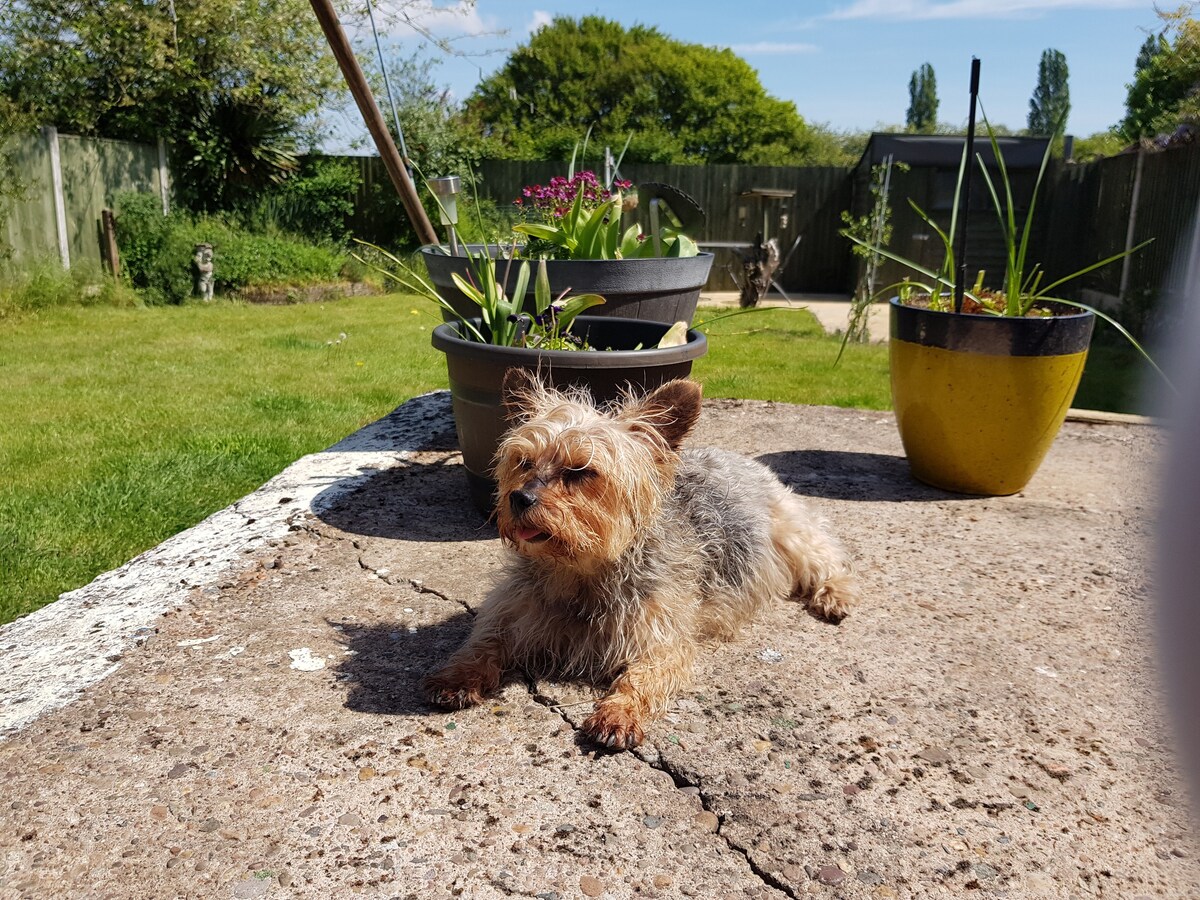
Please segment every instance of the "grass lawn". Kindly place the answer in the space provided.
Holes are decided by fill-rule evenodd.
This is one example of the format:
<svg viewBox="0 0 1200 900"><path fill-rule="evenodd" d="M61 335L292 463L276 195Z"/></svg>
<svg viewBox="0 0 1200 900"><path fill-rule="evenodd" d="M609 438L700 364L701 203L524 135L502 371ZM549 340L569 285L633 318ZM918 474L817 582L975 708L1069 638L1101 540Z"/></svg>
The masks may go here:
<svg viewBox="0 0 1200 900"><path fill-rule="evenodd" d="M191 305L140 309L60 308L0 323L0 559L0 623L26 614L235 501L305 454L322 449L417 394L445 386L444 360L429 344L430 317L424 302L393 295L296 306ZM709 396L888 408L886 348L853 347L837 369L831 368L839 342L826 337L808 312L789 310L726 319L711 325L710 354L693 369Z"/></svg>

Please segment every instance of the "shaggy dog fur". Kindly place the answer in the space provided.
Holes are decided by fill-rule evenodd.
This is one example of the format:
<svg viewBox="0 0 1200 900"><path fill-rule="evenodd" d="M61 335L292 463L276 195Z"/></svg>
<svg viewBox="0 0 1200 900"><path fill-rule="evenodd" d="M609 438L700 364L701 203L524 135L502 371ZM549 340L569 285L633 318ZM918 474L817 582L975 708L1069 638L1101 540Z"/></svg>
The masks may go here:
<svg viewBox="0 0 1200 900"><path fill-rule="evenodd" d="M511 370L503 388L513 424L497 451L498 523L501 538L513 551L506 574L481 607L469 640L424 686L432 702L455 709L479 703L510 670L604 682L609 688L581 728L590 738L604 745L632 748L643 740L646 721L663 712L689 679L696 654L707 640L730 638L768 602L793 596L827 619L840 620L856 598L849 557L799 499L765 466L737 454L715 449L679 450L701 412L700 387L691 381L673 381L645 396L599 410L584 393L551 390L525 370Z"/></svg>

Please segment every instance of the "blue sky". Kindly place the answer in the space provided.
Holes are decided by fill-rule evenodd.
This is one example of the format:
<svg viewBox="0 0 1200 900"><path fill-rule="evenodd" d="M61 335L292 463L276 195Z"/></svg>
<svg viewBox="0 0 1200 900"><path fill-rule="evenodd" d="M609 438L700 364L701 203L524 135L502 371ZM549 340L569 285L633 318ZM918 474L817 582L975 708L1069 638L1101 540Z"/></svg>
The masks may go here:
<svg viewBox="0 0 1200 900"><path fill-rule="evenodd" d="M1067 55L1072 106L1067 132L1082 136L1110 127L1122 118L1126 89L1140 44L1159 23L1152 3L1139 0L823 0L790 3L786 0L692 0L686 3L553 0L479 0L475 4L437 0L376 0L381 15L402 9L428 33L451 41L465 59L430 51L441 60L434 79L463 99L481 78L501 67L511 49L528 40L531 30L558 14L576 17L595 13L628 25L651 25L677 40L733 49L756 69L768 93L793 102L804 119L840 130L861 130L903 122L908 102L908 81L913 71L927 61L935 67L941 122L966 123L970 57L981 59L981 99L991 121L1023 129L1042 51L1053 47ZM428 42L400 20L389 24L385 52L409 53ZM373 54L361 57L364 66L377 64Z"/></svg>

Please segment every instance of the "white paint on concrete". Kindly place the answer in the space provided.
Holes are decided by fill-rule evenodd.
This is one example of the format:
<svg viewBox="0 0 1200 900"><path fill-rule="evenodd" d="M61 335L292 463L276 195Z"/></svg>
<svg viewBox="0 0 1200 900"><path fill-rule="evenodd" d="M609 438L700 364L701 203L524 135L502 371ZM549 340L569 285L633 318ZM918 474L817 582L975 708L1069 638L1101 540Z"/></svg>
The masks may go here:
<svg viewBox="0 0 1200 900"><path fill-rule="evenodd" d="M193 590L218 590L217 585L253 551L286 534L290 525L353 490L377 472L407 464L434 430L452 426L448 391L440 391L418 397L324 451L300 459L250 495L81 588L64 594L55 602L0 629L0 736L27 726L43 714L72 702L84 688L116 672L124 653L153 635L161 615L181 607Z"/></svg>

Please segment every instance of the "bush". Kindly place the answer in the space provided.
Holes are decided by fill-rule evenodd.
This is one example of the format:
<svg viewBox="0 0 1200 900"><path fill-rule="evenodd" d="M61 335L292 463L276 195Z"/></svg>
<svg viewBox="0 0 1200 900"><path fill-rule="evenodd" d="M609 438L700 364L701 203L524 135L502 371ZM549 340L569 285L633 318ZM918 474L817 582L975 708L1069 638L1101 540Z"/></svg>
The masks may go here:
<svg viewBox="0 0 1200 900"><path fill-rule="evenodd" d="M218 215L194 217L177 211L164 217L156 197L145 194L128 194L118 198L117 237L124 264L123 269L131 284L151 303L181 303L192 294L192 259L196 243L213 244L215 289L223 294L247 287L279 284L298 285L339 280L346 258L344 253L326 244L314 244L278 231L253 231Z"/></svg>
<svg viewBox="0 0 1200 900"><path fill-rule="evenodd" d="M361 180L356 166L348 161L318 156L304 158L300 172L266 197L260 206L260 217L279 228L313 240L330 242L340 245L347 243L350 233L350 222L355 210L355 197Z"/></svg>

